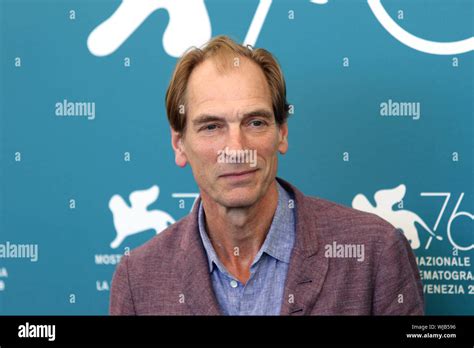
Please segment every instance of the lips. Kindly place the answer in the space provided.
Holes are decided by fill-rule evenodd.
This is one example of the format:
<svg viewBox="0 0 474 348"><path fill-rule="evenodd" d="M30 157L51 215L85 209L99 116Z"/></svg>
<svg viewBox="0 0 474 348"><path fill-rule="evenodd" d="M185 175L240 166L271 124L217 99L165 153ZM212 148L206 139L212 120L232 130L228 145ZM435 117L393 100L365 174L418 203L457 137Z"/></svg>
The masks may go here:
<svg viewBox="0 0 474 348"><path fill-rule="evenodd" d="M252 173L258 170L257 169L251 170L239 172L233 172L224 174L219 177L227 177L232 176L236 177L245 175L246 174Z"/></svg>

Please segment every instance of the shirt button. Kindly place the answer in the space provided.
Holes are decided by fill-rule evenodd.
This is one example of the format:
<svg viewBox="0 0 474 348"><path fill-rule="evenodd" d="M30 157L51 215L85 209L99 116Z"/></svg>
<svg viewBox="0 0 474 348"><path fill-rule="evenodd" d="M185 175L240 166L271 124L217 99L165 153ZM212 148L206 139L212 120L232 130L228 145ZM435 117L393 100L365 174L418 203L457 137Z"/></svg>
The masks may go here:
<svg viewBox="0 0 474 348"><path fill-rule="evenodd" d="M233 280L232 281L231 279L230 284L232 288L236 288L238 285L237 281Z"/></svg>

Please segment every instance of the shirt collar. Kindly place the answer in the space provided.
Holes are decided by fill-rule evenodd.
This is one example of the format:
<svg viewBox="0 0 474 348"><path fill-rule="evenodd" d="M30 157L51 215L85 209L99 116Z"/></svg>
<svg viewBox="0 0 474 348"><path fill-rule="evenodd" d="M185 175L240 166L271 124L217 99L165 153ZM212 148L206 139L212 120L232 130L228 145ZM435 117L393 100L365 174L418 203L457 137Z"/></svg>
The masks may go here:
<svg viewBox="0 0 474 348"><path fill-rule="evenodd" d="M256 255L251 267L255 265L261 258L264 252L265 253L282 262L289 263L292 249L295 237L294 212L294 204L290 204L292 199L287 191L277 182L278 192L278 204L268 233L262 246ZM208 259L209 267L209 271L212 272L215 264L223 273L225 268L219 260L206 231L205 222L205 213L201 202L200 202L198 214L198 225L199 231Z"/></svg>

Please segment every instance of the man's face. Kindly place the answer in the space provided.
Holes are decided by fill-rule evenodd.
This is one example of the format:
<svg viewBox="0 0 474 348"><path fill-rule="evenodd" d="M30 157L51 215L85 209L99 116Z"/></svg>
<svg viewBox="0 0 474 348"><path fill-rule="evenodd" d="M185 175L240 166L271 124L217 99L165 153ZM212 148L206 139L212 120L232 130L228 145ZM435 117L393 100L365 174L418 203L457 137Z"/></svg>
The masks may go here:
<svg viewBox="0 0 474 348"><path fill-rule="evenodd" d="M264 75L259 66L245 58L239 58L238 65L231 67L223 73L217 70L214 62L209 59L198 65L193 71L188 81L186 100L186 132L182 135L172 130L172 140L177 165L182 166L189 162L192 168L193 174L204 199L209 198L221 205L230 208L251 206L264 196L276 175L278 159L277 154L287 152L287 124L278 127L273 114L270 91ZM238 162L245 158L245 163L232 163L232 150L248 150L245 157L234 157ZM222 155L226 149L231 150L226 152L227 156ZM235 152L234 154L245 154L245 152Z"/></svg>

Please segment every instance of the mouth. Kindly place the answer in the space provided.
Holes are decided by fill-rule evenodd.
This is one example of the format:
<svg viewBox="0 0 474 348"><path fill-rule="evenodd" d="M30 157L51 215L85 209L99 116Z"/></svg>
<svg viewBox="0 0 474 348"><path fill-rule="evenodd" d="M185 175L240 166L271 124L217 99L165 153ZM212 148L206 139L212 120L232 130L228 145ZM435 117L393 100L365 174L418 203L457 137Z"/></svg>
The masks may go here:
<svg viewBox="0 0 474 348"><path fill-rule="evenodd" d="M252 169L254 170L250 170L239 172L235 172L227 173L219 176L222 178L238 179L245 178L249 177L255 173L258 169Z"/></svg>

